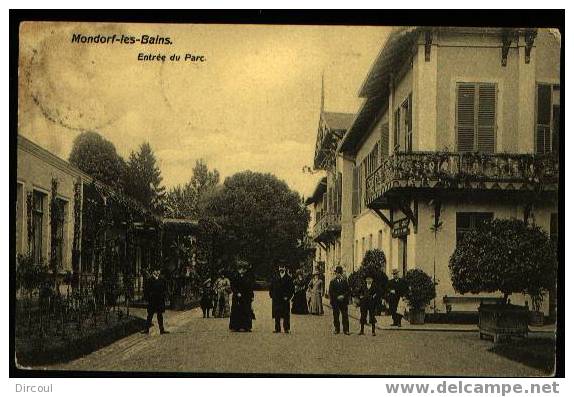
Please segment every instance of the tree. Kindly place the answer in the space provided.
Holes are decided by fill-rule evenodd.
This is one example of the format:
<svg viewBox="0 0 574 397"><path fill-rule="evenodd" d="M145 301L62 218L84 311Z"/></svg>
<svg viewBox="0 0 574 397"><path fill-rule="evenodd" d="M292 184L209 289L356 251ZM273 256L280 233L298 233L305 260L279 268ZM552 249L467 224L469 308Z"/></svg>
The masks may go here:
<svg viewBox="0 0 574 397"><path fill-rule="evenodd" d="M192 175L190 181L184 185L179 185L173 188L167 193L165 202L166 206L166 214L171 217L178 218L187 218L198 219L200 210L200 204L206 194L212 192L219 183L219 172L215 169L210 171L204 161L200 158L196 163L192 171Z"/></svg>
<svg viewBox="0 0 574 397"><path fill-rule="evenodd" d="M546 233L540 227L528 225L520 220L512 219L495 219L466 234L450 258L449 267L454 288L457 292L464 293L494 292L499 291L503 293L506 299L511 293L524 293L534 296L540 296L543 291L548 291L556 282L556 274L557 262L555 247Z"/></svg>
<svg viewBox="0 0 574 397"><path fill-rule="evenodd" d="M284 261L295 267L304 260L307 253L304 242L309 220L309 213L302 203L299 194L289 189L286 183L278 179L274 175L245 171L227 178L221 186L205 197L205 216L211 217L221 228L222 232L217 252L221 255L238 257L247 261L253 266L256 275L260 277L269 277L275 264L279 261Z"/></svg>
<svg viewBox="0 0 574 397"><path fill-rule="evenodd" d="M69 162L94 178L111 186L118 190L122 190L123 178L126 166L124 160L117 154L115 146L96 132L83 132L75 138L69 158Z"/></svg>
<svg viewBox="0 0 574 397"><path fill-rule="evenodd" d="M162 213L164 209L165 187L162 186L162 180L161 171L157 165L155 156L149 143L146 142L141 145L138 152L131 152L127 165L126 173L125 186L126 193L142 203L145 206L158 213Z"/></svg>

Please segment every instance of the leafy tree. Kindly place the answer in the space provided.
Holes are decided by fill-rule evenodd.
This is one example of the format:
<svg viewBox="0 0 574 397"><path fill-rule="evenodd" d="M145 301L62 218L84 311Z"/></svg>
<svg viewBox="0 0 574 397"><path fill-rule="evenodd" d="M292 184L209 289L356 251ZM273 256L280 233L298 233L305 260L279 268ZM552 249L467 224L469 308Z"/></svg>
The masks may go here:
<svg viewBox="0 0 574 397"><path fill-rule="evenodd" d="M383 251L378 249L373 249L371 250L367 250L364 256L362 261L361 266L378 272L385 272L386 264L386 257Z"/></svg>
<svg viewBox="0 0 574 397"><path fill-rule="evenodd" d="M555 247L546 233L540 227L528 225L520 220L512 219L495 219L466 234L450 258L449 267L454 289L461 293L495 292L499 291L503 293L506 299L510 293L526 293L532 296L540 296L543 291L548 291L556 282L556 274L557 262Z"/></svg>
<svg viewBox="0 0 574 397"><path fill-rule="evenodd" d="M173 188L167 193L165 202L166 206L166 214L171 217L180 218L191 218L198 219L200 210L200 203L206 194L212 192L219 183L219 172L215 169L210 171L205 162L200 159L196 163L192 171L192 176L189 182L184 185L179 185Z"/></svg>
<svg viewBox="0 0 574 397"><path fill-rule="evenodd" d="M121 190L126 166L124 160L117 154L115 146L96 132L83 132L75 138L71 152L69 156L69 162L96 179L109 185L117 189Z"/></svg>
<svg viewBox="0 0 574 397"><path fill-rule="evenodd" d="M274 175L245 171L226 178L223 185L206 196L205 205L205 215L212 218L221 228L222 233L218 243L220 247L216 252L227 257L234 256L244 259L252 265L256 275L260 277L269 277L275 264L280 260L290 264L295 267L304 260L308 252L305 248L304 242L309 220L309 214L297 193L289 189L286 183L278 179Z"/></svg>
<svg viewBox="0 0 574 397"><path fill-rule="evenodd" d="M134 198L155 212L162 213L164 209L165 188L162 184L162 179L161 172L157 164L155 156L149 143L145 142L140 147L138 152L131 152L127 165L125 185L126 193Z"/></svg>

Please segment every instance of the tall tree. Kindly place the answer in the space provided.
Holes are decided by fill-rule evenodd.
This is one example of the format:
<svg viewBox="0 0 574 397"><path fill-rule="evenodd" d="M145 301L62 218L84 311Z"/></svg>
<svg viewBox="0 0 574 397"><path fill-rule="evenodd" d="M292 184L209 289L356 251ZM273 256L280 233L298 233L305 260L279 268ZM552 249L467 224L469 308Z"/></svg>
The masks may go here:
<svg viewBox="0 0 574 397"><path fill-rule="evenodd" d="M121 191L126 167L125 161L117 154L115 146L96 132L83 132L75 138L69 158L69 162L96 179L109 185Z"/></svg>
<svg viewBox="0 0 574 397"><path fill-rule="evenodd" d="M164 209L165 188L162 184L162 179L161 172L157 164L155 156L149 143L145 142L140 147L138 152L131 152L127 165L126 173L125 186L126 193L133 197L152 210L156 212L162 213Z"/></svg>
<svg viewBox="0 0 574 397"><path fill-rule="evenodd" d="M166 196L166 212L168 216L182 218L192 218L197 219L200 214L200 203L206 194L212 192L219 183L219 173L216 169L210 170L204 161L200 158L196 163L192 171L192 175L189 182L184 185L179 185L171 189Z"/></svg>
<svg viewBox="0 0 574 397"><path fill-rule="evenodd" d="M272 175L245 171L226 178L223 185L207 196L205 216L211 217L223 230L218 241L218 251L222 257L236 256L249 261L254 267L257 276L268 278L271 274L274 265L283 260L294 267L304 260L307 252L303 243L309 220L309 213L301 201L299 194L289 189L286 183Z"/></svg>

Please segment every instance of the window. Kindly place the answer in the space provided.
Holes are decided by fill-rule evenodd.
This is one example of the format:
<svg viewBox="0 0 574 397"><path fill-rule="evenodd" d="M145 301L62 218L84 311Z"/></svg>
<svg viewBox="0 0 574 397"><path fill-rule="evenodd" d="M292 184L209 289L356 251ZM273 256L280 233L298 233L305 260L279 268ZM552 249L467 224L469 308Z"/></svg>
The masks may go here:
<svg viewBox="0 0 574 397"><path fill-rule="evenodd" d="M62 266L64 258L64 239L65 233L64 226L65 228L66 206L66 202L60 199L56 199L55 205L56 215L55 213L56 229L54 239L52 242L55 254L55 259L58 266Z"/></svg>
<svg viewBox="0 0 574 397"><path fill-rule="evenodd" d="M369 236L369 240L368 249L371 250L373 249L373 236L371 233Z"/></svg>
<svg viewBox="0 0 574 397"><path fill-rule="evenodd" d="M537 84L537 113L536 136L536 153L545 153L557 151L559 147L560 106L560 85Z"/></svg>
<svg viewBox="0 0 574 397"><path fill-rule="evenodd" d="M382 230L379 230L378 232L377 245L377 249L382 250Z"/></svg>
<svg viewBox="0 0 574 397"><path fill-rule="evenodd" d="M364 255L365 253L365 247L366 249L365 242L365 237L362 238L361 257L361 260Z"/></svg>
<svg viewBox="0 0 574 397"><path fill-rule="evenodd" d="M559 228L558 219L558 215L557 213L553 213L551 214L550 223L550 237L555 243L558 239L558 226Z"/></svg>
<svg viewBox="0 0 574 397"><path fill-rule="evenodd" d="M17 183L16 200L15 208L16 212L16 217L15 215L16 223L16 241L17 253L22 253L22 224L24 217L24 207L23 186L21 183Z"/></svg>
<svg viewBox="0 0 574 397"><path fill-rule="evenodd" d="M475 229L484 223L493 219L493 213L489 212L462 212L456 214L456 239L457 245L462 239L465 233Z"/></svg>
<svg viewBox="0 0 574 397"><path fill-rule="evenodd" d="M366 172L366 176L370 175L374 172L375 172L378 167L379 163L379 143L376 143L375 145L369 154L364 160Z"/></svg>
<svg viewBox="0 0 574 397"><path fill-rule="evenodd" d="M33 230L32 247L31 252L35 262L38 263L42 261L43 257L43 224L45 197L47 196L43 193L38 191L34 191L33 196L33 200L32 223Z"/></svg>
<svg viewBox="0 0 574 397"><path fill-rule="evenodd" d="M497 88L495 83L457 83L457 90L456 122L457 136L457 146L459 152L472 152L493 153L495 150L496 124L496 104Z"/></svg>
<svg viewBox="0 0 574 397"><path fill-rule="evenodd" d="M407 237L402 237L398 239L398 261L399 259L398 267L402 272L402 276L404 277L405 276L408 269L407 260Z"/></svg>

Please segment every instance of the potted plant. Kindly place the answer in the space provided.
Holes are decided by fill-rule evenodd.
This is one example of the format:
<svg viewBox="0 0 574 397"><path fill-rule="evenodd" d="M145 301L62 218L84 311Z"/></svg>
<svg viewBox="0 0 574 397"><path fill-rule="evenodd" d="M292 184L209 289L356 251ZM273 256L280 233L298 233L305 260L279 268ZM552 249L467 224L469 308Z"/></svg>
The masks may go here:
<svg viewBox="0 0 574 397"><path fill-rule="evenodd" d="M449 268L454 289L460 293L500 292L504 295L503 304L480 305L479 310L479 335L491 335L496 342L502 337L506 338L513 335L526 336L528 331L528 308L520 305L512 305L508 303L508 296L513 293L531 294L535 301L542 296L543 291L548 291L555 282L557 262L555 249L548 235L540 228L515 219L496 219L490 222L486 222L477 229L466 233L450 258Z"/></svg>
<svg viewBox="0 0 574 397"><path fill-rule="evenodd" d="M423 324L425 317L425 309L436 296L436 290L435 285L431 277L422 270L414 268L408 271L405 276L404 279L408 288L405 295L405 298L408 303L409 309L408 320L410 324Z"/></svg>

